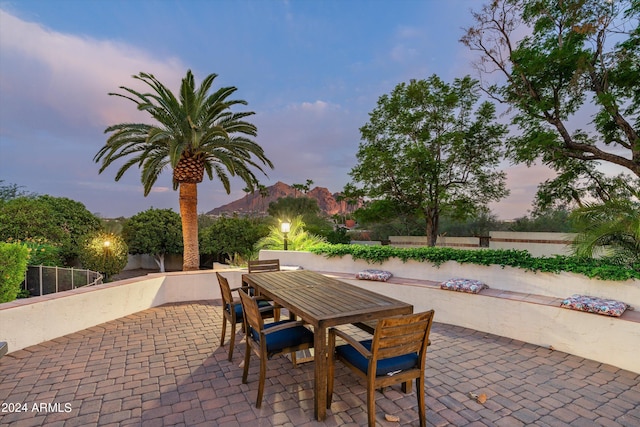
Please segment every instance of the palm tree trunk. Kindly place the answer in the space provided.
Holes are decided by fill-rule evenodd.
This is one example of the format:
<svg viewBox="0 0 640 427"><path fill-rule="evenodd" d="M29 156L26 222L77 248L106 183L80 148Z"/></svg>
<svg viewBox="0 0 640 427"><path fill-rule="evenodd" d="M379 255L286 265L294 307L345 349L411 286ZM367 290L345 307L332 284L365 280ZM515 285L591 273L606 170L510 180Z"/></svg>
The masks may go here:
<svg viewBox="0 0 640 427"><path fill-rule="evenodd" d="M183 256L183 271L199 270L199 264L198 229L197 200L197 183L192 183L182 182L179 186L180 193L179 197L184 249Z"/></svg>

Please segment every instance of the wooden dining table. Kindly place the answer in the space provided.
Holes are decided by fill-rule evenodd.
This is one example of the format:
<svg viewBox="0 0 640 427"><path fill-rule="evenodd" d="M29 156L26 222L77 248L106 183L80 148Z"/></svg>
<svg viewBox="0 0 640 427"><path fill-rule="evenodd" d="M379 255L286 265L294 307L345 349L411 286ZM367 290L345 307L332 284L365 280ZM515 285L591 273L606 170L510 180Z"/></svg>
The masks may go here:
<svg viewBox="0 0 640 427"><path fill-rule="evenodd" d="M327 332L329 327L347 324L357 324L396 315L409 314L413 312L412 305L309 270L296 270L245 274L242 277L243 284L252 287L261 295L272 300L313 327L314 333L314 413L317 420L322 421L326 418L327 390Z"/></svg>

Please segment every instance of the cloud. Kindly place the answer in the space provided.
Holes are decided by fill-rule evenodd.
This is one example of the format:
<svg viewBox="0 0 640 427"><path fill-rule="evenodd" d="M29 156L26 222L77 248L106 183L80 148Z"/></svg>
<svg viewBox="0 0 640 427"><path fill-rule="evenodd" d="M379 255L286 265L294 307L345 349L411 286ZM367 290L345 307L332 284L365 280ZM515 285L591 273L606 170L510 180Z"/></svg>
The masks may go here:
<svg viewBox="0 0 640 427"><path fill-rule="evenodd" d="M113 123L148 120L144 114L138 112L133 104L121 98L107 96L109 92L116 92L121 85L140 89L140 84L130 77L142 71L153 72L161 81L174 82L177 87L187 68L176 58L155 58L149 53L122 42L114 40L102 40L57 32L36 23L28 22L0 9L0 142L0 179L23 186L30 191L82 201L92 212L103 212L106 216L131 215L152 203L158 207L171 207L177 205L177 195L171 189L170 180L159 182L151 196L144 198L138 170L134 167L118 182L113 182L118 165L114 165L98 176L98 166L91 160L105 141L104 128Z"/></svg>
<svg viewBox="0 0 640 427"><path fill-rule="evenodd" d="M420 28L408 26L399 26L396 31L396 37L403 39L410 39L422 37L424 36L424 30Z"/></svg>
<svg viewBox="0 0 640 427"><path fill-rule="evenodd" d="M329 103L321 100L318 100L314 102L304 102L299 106L292 106L291 108L295 110L299 109L301 110L308 111L314 113L321 113L325 111L331 107Z"/></svg>
<svg viewBox="0 0 640 427"><path fill-rule="evenodd" d="M12 103L32 102L45 107L74 126L84 126L88 123L99 127L136 118L135 107L123 108L123 100L107 96L109 92L118 91L118 86L141 87L131 76L142 71L148 72L153 71L161 81L175 81L177 85L187 68L176 58L154 58L148 53L125 43L113 40L100 40L52 31L39 24L24 21L0 9L0 49L2 57L0 68L2 75L0 82L3 97L10 98Z"/></svg>
<svg viewBox="0 0 640 427"><path fill-rule="evenodd" d="M393 47L390 53L390 57L393 61L397 62L402 63L409 61L415 58L419 55L419 51L404 44L398 44Z"/></svg>

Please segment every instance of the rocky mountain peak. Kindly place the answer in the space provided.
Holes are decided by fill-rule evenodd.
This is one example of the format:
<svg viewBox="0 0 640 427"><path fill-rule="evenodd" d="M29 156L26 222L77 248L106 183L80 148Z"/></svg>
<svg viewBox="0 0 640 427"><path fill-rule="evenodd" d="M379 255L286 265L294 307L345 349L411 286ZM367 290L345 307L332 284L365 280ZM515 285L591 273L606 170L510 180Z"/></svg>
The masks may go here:
<svg viewBox="0 0 640 427"><path fill-rule="evenodd" d="M273 186L266 187L266 191L262 195L257 189L254 193L249 193L240 199L213 209L205 214L217 216L225 214L228 215L234 214L245 215L251 214L256 215L266 215L269 203L276 201L280 198L287 197L308 197L317 200L320 210L327 215L341 214L347 212L351 212L362 204L360 203L355 206L350 206L344 201L337 202L337 199L340 193L331 193L327 188L321 187L316 187L305 193L296 189L285 183L278 181Z"/></svg>

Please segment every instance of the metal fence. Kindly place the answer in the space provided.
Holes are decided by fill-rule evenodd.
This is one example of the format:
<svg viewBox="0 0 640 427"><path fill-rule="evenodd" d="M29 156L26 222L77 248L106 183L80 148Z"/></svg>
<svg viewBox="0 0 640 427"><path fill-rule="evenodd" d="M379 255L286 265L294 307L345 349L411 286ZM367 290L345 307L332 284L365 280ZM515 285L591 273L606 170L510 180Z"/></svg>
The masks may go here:
<svg viewBox="0 0 640 427"><path fill-rule="evenodd" d="M83 269L41 266L28 266L22 288L29 292L30 296L39 296L74 289L79 287L90 286L102 283L103 277L100 273Z"/></svg>

